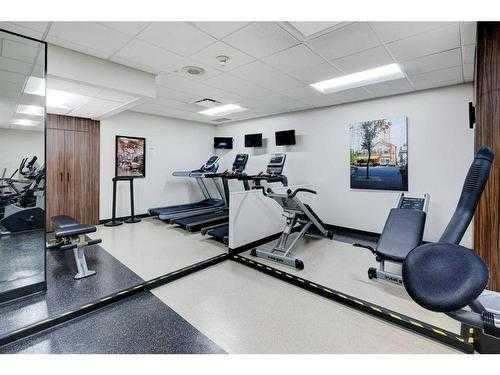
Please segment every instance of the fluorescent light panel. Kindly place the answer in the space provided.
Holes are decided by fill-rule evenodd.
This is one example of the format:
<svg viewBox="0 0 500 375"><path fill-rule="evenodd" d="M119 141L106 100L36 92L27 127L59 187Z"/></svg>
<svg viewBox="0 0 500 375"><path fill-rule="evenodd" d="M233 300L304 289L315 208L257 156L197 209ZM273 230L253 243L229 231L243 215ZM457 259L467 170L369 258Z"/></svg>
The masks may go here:
<svg viewBox="0 0 500 375"><path fill-rule="evenodd" d="M24 92L28 94L40 96L45 96L45 79L33 76L30 76L27 81L25 87Z"/></svg>
<svg viewBox="0 0 500 375"><path fill-rule="evenodd" d="M339 77L311 84L313 88L325 94L333 93L377 83L403 78L404 74L398 64L391 64L387 65Z"/></svg>
<svg viewBox="0 0 500 375"><path fill-rule="evenodd" d="M44 114L44 108L40 106L30 105L18 105L17 110L16 112L20 114L30 115L35 116L43 116Z"/></svg>
<svg viewBox="0 0 500 375"><path fill-rule="evenodd" d="M14 119L12 122L12 124L16 125L27 126L36 126L41 124L41 122L28 119Z"/></svg>
<svg viewBox="0 0 500 375"><path fill-rule="evenodd" d="M214 107L198 112L199 113L208 116L224 116L229 114L236 113L248 110L248 109L240 106L236 104L224 104L226 105L222 105Z"/></svg>

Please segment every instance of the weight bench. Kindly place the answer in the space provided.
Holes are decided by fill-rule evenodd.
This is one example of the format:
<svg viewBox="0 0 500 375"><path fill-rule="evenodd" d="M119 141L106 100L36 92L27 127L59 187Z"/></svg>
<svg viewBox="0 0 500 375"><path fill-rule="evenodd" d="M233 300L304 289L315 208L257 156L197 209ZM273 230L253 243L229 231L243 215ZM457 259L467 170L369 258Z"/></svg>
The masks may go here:
<svg viewBox="0 0 500 375"><path fill-rule="evenodd" d="M73 250L75 260L78 272L74 277L76 279L84 278L95 274L96 272L88 269L85 254L85 247L101 243L101 239L88 240L85 234L93 233L97 230L95 226L81 224L71 217L63 215L51 217L51 219L55 227L54 236L55 234L55 241L47 244L47 250L58 250L62 251Z"/></svg>
<svg viewBox="0 0 500 375"><path fill-rule="evenodd" d="M356 243L352 246L365 248L371 251L375 255L376 261L380 264L378 268L371 267L367 270L369 279L379 279L391 282L399 285L403 284L402 276L385 270L385 262L388 261L399 264L403 263L408 253L421 244L425 226L426 216L429 200L429 195L425 193L422 198L405 197L403 192L399 198L397 206L391 210L385 224L376 248L367 245Z"/></svg>

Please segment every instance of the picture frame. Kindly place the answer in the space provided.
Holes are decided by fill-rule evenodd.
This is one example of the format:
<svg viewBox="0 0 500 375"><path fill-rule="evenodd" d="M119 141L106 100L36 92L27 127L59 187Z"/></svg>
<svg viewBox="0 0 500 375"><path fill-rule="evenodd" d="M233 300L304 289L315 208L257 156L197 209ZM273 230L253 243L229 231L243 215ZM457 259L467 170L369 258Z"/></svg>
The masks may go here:
<svg viewBox="0 0 500 375"><path fill-rule="evenodd" d="M402 191L408 191L408 123L406 115L392 118L384 118L350 124L349 129L349 136L350 140L349 147L350 189L356 189Z"/></svg>
<svg viewBox="0 0 500 375"><path fill-rule="evenodd" d="M125 136L121 135L115 135L115 177L127 176L131 176L134 178L146 178L146 139L142 137Z"/></svg>

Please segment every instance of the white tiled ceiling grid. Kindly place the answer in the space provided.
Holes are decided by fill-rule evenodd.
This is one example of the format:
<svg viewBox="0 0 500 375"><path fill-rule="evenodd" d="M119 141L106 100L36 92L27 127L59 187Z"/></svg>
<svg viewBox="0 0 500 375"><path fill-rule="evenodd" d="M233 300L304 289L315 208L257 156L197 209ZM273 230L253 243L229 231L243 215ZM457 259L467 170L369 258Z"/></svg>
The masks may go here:
<svg viewBox="0 0 500 375"><path fill-rule="evenodd" d="M105 22L3 23L0 27L47 40L55 44L152 73L157 75L157 98L133 108L136 111L211 123L212 118L197 114L200 108L190 103L200 99L210 98L226 103L237 103L251 110L228 116L232 121L297 110L337 104L472 81L475 45L475 22L334 22L330 23L284 22ZM407 76L403 79L327 95L320 94L309 87L310 83L394 62L399 63ZM189 76L181 69L189 64L205 68L205 74L195 77ZM230 56L230 62L223 67L215 58L220 55Z"/></svg>

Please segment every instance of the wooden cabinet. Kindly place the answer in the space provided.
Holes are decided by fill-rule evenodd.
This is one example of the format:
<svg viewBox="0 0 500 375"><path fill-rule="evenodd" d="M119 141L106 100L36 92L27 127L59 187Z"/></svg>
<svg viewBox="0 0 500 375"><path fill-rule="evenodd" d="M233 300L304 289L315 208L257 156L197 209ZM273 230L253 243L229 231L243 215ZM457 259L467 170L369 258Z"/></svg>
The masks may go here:
<svg viewBox="0 0 500 375"><path fill-rule="evenodd" d="M57 215L68 215L85 224L98 224L99 214L99 122L88 119L57 115L48 115L46 136L47 145L47 227L51 230L50 217Z"/></svg>

